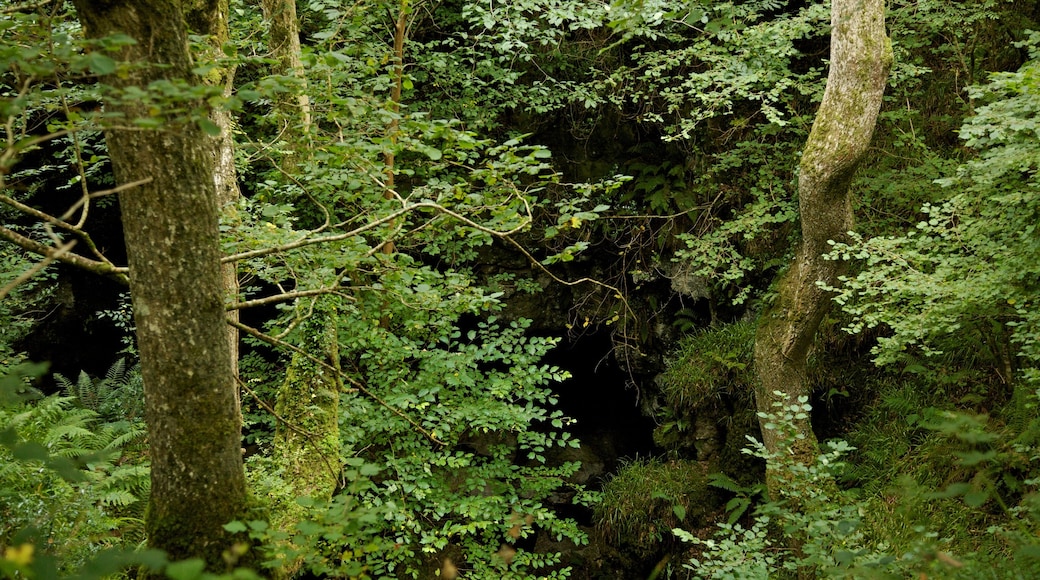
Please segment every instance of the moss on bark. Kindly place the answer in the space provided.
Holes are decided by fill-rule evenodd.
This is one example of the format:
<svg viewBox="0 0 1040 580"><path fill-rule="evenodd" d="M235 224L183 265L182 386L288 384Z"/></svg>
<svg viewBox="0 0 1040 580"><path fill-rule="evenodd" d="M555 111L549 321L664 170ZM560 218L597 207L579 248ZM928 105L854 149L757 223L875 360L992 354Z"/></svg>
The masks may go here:
<svg viewBox="0 0 1040 580"><path fill-rule="evenodd" d="M122 191L119 198L129 262L131 290L144 384L152 483L146 526L151 546L166 551L172 560L202 557L214 571L227 567L223 554L233 542L222 526L244 515L247 498L240 443L241 437L230 351L226 333L224 294L221 272L213 143L192 119L170 118L164 128L152 131L111 129L105 135L117 183L144 181L142 185ZM115 33L129 34L139 42L124 47L120 58L141 65L124 74L105 79L118 89L168 80L194 82L183 5L175 0L74 1L87 35L96 39ZM107 111L122 114L127 121L152 116L145 106L129 101L107 103ZM179 103L178 108L204 107L204 103Z"/></svg>
<svg viewBox="0 0 1040 580"><path fill-rule="evenodd" d="M830 296L819 287L819 282L834 285L843 268L842 262L823 259L831 240L842 240L852 227L853 219L849 189L854 173L869 147L892 59L891 46L886 35L884 21L884 3L880 0L834 0L832 4L831 66L824 96L800 162L799 193L802 238L793 263L777 282L777 299L762 312L756 336L755 363L757 376L756 403L760 413L773 413L774 404L810 396L806 369L809 355L818 328L830 304ZM793 449L794 460L804 463L813 462L818 454L818 445L807 417L796 425L802 436ZM769 451L777 451L777 434L763 428L763 441ZM771 492L775 497L783 483L767 476Z"/></svg>

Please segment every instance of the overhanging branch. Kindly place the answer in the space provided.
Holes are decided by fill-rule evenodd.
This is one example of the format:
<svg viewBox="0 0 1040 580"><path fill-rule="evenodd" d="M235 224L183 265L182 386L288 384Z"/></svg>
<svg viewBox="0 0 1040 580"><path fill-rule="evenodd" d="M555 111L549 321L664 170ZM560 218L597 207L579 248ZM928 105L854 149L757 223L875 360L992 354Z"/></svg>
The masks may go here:
<svg viewBox="0 0 1040 580"><path fill-rule="evenodd" d="M110 263L90 259L53 246L48 246L0 225L0 239L4 239L28 251L87 271L114 279L124 285L129 286L128 268L115 266Z"/></svg>

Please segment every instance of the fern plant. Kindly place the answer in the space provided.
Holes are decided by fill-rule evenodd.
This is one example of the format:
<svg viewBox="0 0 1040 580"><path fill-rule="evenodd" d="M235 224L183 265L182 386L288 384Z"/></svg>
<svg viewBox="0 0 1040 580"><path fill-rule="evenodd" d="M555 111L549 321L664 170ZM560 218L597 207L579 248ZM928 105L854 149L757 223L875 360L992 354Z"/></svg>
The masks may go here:
<svg viewBox="0 0 1040 580"><path fill-rule="evenodd" d="M75 399L81 407L95 411L104 420L110 422L122 420L132 421L143 417L143 382L141 377L139 363L127 368L126 358L119 358L108 370L103 378L95 379L91 377L84 371L80 372L75 382L58 373L54 374L55 381L67 396Z"/></svg>
<svg viewBox="0 0 1040 580"><path fill-rule="evenodd" d="M0 545L32 544L41 556L54 557L71 570L87 561L101 549L120 546L133 547L143 538L143 513L149 488L147 461L142 451L144 427L140 421L103 422L97 411L76 405L78 398L51 396L34 401L21 401L0 406L0 423L6 426L0 452Z"/></svg>

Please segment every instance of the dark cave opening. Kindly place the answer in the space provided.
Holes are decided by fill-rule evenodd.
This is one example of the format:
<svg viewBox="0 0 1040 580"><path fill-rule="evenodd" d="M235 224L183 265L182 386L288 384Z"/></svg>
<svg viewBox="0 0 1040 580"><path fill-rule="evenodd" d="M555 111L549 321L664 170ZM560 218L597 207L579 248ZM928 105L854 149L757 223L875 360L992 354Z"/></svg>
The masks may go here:
<svg viewBox="0 0 1040 580"><path fill-rule="evenodd" d="M546 362L568 371L572 377L554 389L559 397L559 409L576 422L569 427L571 434L579 439L586 459L594 459L597 465L588 467L589 483L598 487L604 476L615 472L620 461L626 458L645 457L653 454L655 450L652 436L655 425L653 420L643 415L639 402L639 377L630 374L619 366L613 354L614 346L608 332L597 332L564 342L546 356Z"/></svg>

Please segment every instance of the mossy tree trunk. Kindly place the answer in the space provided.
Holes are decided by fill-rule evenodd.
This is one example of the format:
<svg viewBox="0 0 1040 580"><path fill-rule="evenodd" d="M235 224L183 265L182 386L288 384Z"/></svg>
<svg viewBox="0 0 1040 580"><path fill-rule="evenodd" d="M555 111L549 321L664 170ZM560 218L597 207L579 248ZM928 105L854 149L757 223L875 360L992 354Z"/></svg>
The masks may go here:
<svg viewBox="0 0 1040 580"><path fill-rule="evenodd" d="M321 501L330 500L338 485L342 466L340 447L339 415L340 385L338 378L327 369L298 354L294 354L277 397L275 410L284 423L279 423L274 437L273 456L282 471L289 498L306 497ZM315 314L305 326L308 341L302 348L319 356L325 352L330 368L339 369L338 344L334 313L324 312ZM291 535L295 527L306 515L306 510L294 501L270 505L271 522L274 527ZM298 560L286 564L284 568L275 572L275 578L291 578L297 573L302 562Z"/></svg>
<svg viewBox="0 0 1040 580"><path fill-rule="evenodd" d="M231 542L222 525L243 515L247 500L231 356L225 328L225 300L220 263L214 142L192 122L171 121L161 130L107 130L106 140L116 179L120 184L149 178L149 183L121 192L119 198L129 262L131 291L144 382L152 483L146 524L150 546L165 550L173 560L200 556L214 569L226 566L221 556ZM184 5L178 0L74 0L77 11L87 35L95 39L119 32L132 36L138 43L124 47L120 58L142 65L125 76L113 75L105 80L118 88L181 78L195 83L189 51ZM150 116L146 105L116 100L106 105L107 111L122 113L127 120Z"/></svg>
<svg viewBox="0 0 1040 580"><path fill-rule="evenodd" d="M844 241L853 224L850 185L855 171L865 155L871 140L892 60L891 46L885 30L884 17L885 6L883 0L833 0L830 68L824 95L800 162L798 187L802 238L793 262L777 283L777 298L761 315L755 341L755 366L759 381L756 390L756 403L760 413L774 413L774 404L810 396L805 368L817 330L831 302L831 296L819 287L818 282L834 285L843 269L842 262L821 258L830 249L829 240ZM794 461L806 464L814 462L818 453L818 444L807 416L796 425L800 438L794 445ZM763 442L770 452L778 451L777 433L763 428ZM783 484L770 478L770 491L775 496L776 486Z"/></svg>
<svg viewBox="0 0 1040 580"><path fill-rule="evenodd" d="M267 51L278 60L281 74L295 78L300 83L295 90L290 90L280 95L276 104L283 127L292 135L305 138L310 128L311 122L311 102L307 95L307 82L300 45L300 22L296 17L296 0L260 0L260 7L263 11L263 17L267 22Z"/></svg>
<svg viewBox="0 0 1040 580"><path fill-rule="evenodd" d="M339 381L330 372L299 353L294 353L279 391L275 410L284 422L277 426L272 455L283 471L290 497L305 496L320 500L330 500L338 484L341 468L339 422ZM261 0L261 6L268 25L268 51L279 63L277 73L294 78L299 82L274 102L274 111L286 151L277 164L286 175L292 176L309 157L310 108L302 60L295 0ZM334 297L322 297L303 328L304 350L328 361L330 367L338 369L338 343ZM271 519L275 527L290 533L305 515L304 509L293 501L283 505L271 505ZM275 573L279 577L290 577L298 570L299 562L293 562Z"/></svg>

